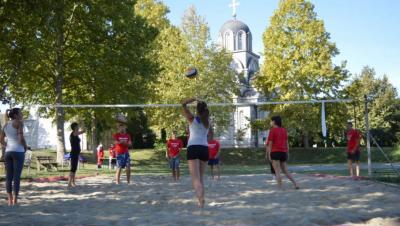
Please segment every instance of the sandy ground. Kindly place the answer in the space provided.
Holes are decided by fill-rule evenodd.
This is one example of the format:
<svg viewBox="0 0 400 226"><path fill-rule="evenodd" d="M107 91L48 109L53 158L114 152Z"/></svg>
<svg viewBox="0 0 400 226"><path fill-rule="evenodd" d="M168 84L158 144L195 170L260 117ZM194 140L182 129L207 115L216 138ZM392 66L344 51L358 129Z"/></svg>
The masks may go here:
<svg viewBox="0 0 400 226"><path fill-rule="evenodd" d="M241 176L225 176L219 181L212 181L206 178L206 206L203 211L197 208L189 177L183 177L181 182L177 183L171 181L170 177L162 176L134 176L132 184L114 185L111 177L98 176L79 180L77 189L66 190L66 182L38 183L23 182L20 204L11 208L6 206L4 184L1 185L0 220L0 225L158 225L296 225L348 225L352 224L363 225L400 225L400 188L369 181L355 181L347 178L321 177L302 175L294 175L301 186L302 190L293 190L291 184L285 180L285 191L277 191L275 183L270 181L268 175L245 175Z"/></svg>

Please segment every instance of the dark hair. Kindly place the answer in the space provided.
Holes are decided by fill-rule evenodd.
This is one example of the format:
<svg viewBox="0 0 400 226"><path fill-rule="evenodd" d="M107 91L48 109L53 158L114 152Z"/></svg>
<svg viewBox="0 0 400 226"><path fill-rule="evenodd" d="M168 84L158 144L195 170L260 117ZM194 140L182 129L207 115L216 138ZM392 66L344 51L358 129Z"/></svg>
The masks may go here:
<svg viewBox="0 0 400 226"><path fill-rule="evenodd" d="M347 125L353 126L353 123L349 121L348 123L347 121Z"/></svg>
<svg viewBox="0 0 400 226"><path fill-rule="evenodd" d="M279 126L277 127L282 127L282 120L280 116L274 116L271 118L271 121L273 121L275 125Z"/></svg>
<svg viewBox="0 0 400 226"><path fill-rule="evenodd" d="M78 129L78 123L74 122L73 122L70 127L72 127L70 128L74 131L77 127Z"/></svg>
<svg viewBox="0 0 400 226"><path fill-rule="evenodd" d="M13 119L15 119L17 115L21 112L21 109L19 108L14 108L6 110L6 114L8 118Z"/></svg>
<svg viewBox="0 0 400 226"><path fill-rule="evenodd" d="M198 116L200 117L200 121L202 122L204 126L208 127L209 125L209 111L206 102L202 101L198 101L197 104L196 108Z"/></svg>

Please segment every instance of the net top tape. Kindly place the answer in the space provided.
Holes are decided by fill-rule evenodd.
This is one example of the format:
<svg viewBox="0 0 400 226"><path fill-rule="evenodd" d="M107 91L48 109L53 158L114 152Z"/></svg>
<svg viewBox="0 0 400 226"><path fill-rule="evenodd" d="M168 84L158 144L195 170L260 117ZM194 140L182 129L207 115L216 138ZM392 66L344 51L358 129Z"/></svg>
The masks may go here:
<svg viewBox="0 0 400 226"><path fill-rule="evenodd" d="M171 107L181 107L181 104L84 104L80 105L64 104L56 105L58 104L51 104L47 105L36 105L40 108L148 108ZM229 103L208 103L208 106L233 107L258 106L269 105L292 104L303 104L326 103L341 103L339 102L348 103L354 101L350 99L333 99L331 100L308 100L288 101L256 102L252 103L252 102L239 103L235 102Z"/></svg>

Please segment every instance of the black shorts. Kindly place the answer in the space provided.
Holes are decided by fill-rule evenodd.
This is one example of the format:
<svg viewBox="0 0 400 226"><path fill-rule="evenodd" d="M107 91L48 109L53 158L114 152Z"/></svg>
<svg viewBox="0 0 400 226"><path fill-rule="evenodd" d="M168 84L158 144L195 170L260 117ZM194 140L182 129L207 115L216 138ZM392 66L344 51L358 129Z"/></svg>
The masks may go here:
<svg viewBox="0 0 400 226"><path fill-rule="evenodd" d="M198 145L192 145L187 148L187 160L193 160L198 159L202 161L208 161L209 159L209 155L208 146Z"/></svg>
<svg viewBox="0 0 400 226"><path fill-rule="evenodd" d="M271 159L274 160L282 162L286 162L287 160L287 156L288 158L287 152L271 152Z"/></svg>
<svg viewBox="0 0 400 226"><path fill-rule="evenodd" d="M358 162L360 159L360 151L358 150L352 153L349 153L348 151L347 155L347 159L352 161L354 162Z"/></svg>
<svg viewBox="0 0 400 226"><path fill-rule="evenodd" d="M70 172L71 172L75 173L77 170L78 163L79 159L79 153L71 153L70 156L71 160L70 158L70 165L71 167Z"/></svg>

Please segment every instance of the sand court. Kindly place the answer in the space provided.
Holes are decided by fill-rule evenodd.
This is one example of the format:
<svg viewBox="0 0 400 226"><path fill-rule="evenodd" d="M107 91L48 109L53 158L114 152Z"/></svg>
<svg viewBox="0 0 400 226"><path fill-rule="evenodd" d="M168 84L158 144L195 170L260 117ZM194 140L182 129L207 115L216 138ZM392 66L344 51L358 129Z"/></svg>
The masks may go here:
<svg viewBox="0 0 400 226"><path fill-rule="evenodd" d="M284 184L285 191L277 191L275 183L269 180L266 175L247 175L225 176L219 181L213 181L207 178L205 182L206 188L206 207L202 210L197 208L189 176L184 176L179 184L172 181L169 176L134 176L132 184L115 185L112 177L104 176L91 177L78 180L78 187L71 190L66 190L66 182L34 183L23 182L21 189L20 205L12 208L7 207L3 191L0 206L0 225L7 225L164 225L338 225L351 223L365 225L400 225L400 188L366 180L354 181L348 178L322 177L294 174L302 189L295 191L287 180ZM5 191L3 183L1 190Z"/></svg>

